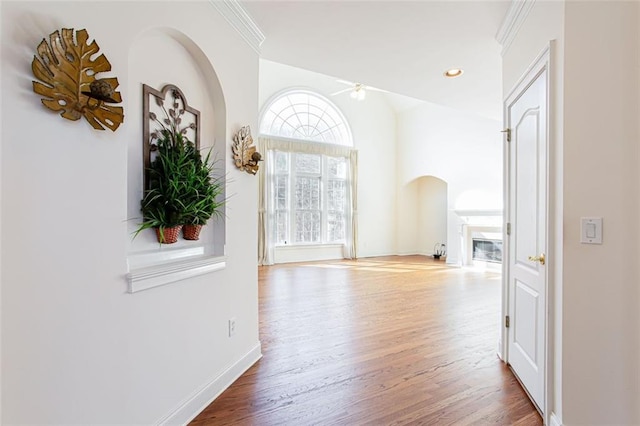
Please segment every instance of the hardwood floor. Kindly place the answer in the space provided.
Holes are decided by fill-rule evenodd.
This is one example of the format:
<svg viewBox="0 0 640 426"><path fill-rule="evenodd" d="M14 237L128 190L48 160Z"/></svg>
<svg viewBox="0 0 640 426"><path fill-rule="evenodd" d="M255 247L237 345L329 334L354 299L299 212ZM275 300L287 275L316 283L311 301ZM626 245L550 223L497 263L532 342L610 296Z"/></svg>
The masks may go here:
<svg viewBox="0 0 640 426"><path fill-rule="evenodd" d="M500 278L498 274L455 269L423 256L394 256L353 261L289 264L259 268L260 335L264 357L240 378L193 421L193 425L399 425L409 424L442 425L500 424L505 425L542 425L542 420L511 372L496 355L499 328Z"/></svg>

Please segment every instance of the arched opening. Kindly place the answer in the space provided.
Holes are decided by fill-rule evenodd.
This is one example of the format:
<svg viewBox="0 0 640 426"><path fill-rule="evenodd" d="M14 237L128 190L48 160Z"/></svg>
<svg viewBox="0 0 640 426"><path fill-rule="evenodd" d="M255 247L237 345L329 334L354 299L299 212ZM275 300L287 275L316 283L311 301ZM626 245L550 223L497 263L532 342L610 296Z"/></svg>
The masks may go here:
<svg viewBox="0 0 640 426"><path fill-rule="evenodd" d="M424 176L417 179L418 203L418 217L417 224L418 252L426 254L435 254L434 249L438 244L446 244L447 240L447 235L448 185L445 181L433 176Z"/></svg>

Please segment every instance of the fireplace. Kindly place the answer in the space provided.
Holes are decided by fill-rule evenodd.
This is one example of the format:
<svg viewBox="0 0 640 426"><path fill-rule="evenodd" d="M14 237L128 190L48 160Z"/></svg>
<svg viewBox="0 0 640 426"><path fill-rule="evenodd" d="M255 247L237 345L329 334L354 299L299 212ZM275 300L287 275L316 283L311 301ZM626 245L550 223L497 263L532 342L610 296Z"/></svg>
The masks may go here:
<svg viewBox="0 0 640 426"><path fill-rule="evenodd" d="M500 240L473 238L472 241L472 259L489 262L500 263L502 262L502 241Z"/></svg>
<svg viewBox="0 0 640 426"><path fill-rule="evenodd" d="M503 237L502 223L503 221L502 210L454 210L456 217L451 222L459 224L459 234L458 247L453 247L448 244L449 252L447 259L448 262L450 257L456 260L460 266L467 266L498 271L501 270L501 260L479 260L474 253L474 245L473 240L477 240L497 242L501 242ZM490 252L493 250L488 250L481 246L480 248ZM499 248L502 249L501 243Z"/></svg>

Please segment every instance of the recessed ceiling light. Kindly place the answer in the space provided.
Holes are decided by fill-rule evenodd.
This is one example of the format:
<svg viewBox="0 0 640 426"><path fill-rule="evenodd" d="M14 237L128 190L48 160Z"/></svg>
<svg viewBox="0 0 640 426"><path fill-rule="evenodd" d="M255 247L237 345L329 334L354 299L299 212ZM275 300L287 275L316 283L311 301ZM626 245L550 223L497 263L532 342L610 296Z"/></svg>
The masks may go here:
<svg viewBox="0 0 640 426"><path fill-rule="evenodd" d="M450 69L445 72L444 75L446 77L450 78L454 78L459 76L463 74L464 71L461 69L457 69L453 68L455 69Z"/></svg>

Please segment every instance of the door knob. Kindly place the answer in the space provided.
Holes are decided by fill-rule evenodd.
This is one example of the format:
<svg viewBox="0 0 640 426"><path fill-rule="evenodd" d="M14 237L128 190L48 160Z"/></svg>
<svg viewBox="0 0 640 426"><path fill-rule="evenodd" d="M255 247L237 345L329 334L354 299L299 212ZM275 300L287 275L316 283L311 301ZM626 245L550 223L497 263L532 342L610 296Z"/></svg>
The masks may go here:
<svg viewBox="0 0 640 426"><path fill-rule="evenodd" d="M528 260L536 262L538 262L542 265L545 265L545 254L543 253L539 256L530 256L529 255Z"/></svg>

